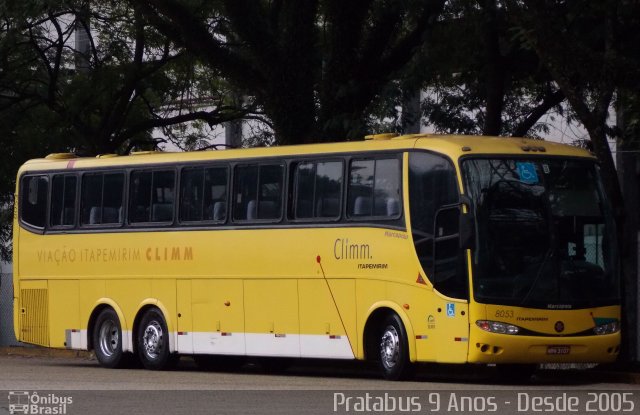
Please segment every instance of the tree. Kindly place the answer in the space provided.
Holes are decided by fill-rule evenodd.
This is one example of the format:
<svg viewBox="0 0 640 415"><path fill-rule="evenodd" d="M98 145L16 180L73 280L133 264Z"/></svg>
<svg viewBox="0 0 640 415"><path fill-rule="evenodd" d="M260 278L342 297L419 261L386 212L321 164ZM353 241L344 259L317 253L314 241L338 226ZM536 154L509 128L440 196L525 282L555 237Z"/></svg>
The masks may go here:
<svg viewBox="0 0 640 415"><path fill-rule="evenodd" d="M251 116L254 106L251 100L236 101L229 98L227 82L214 71L204 70L198 59L178 48L147 24L137 7L124 1L112 0L96 3L85 0L32 1L3 3L0 12L0 144L6 157L0 168L0 253L5 260L10 256L9 240L16 170L26 159L44 156L49 153L70 151L89 156L104 153L127 153L132 149L152 149L162 142L172 140L178 146L191 149L208 145L204 128L230 120ZM75 47L74 36L75 32L83 32L89 40L89 50L81 51ZM153 135L155 129L163 129L164 135L159 137Z"/></svg>
<svg viewBox="0 0 640 415"><path fill-rule="evenodd" d="M548 126L539 122L540 118L551 111L558 113L563 111L561 104L565 98L545 68L541 66L535 52L525 47L520 39L513 36L506 12L499 0L483 0L479 1L455 0L447 3L442 17L433 31L433 46L424 51L412 66L405 81L405 89L420 88L428 91L422 104L425 122L439 132L486 135L533 136L548 132Z"/></svg>
<svg viewBox="0 0 640 415"><path fill-rule="evenodd" d="M117 0L96 3L85 0L68 0L53 2L37 0L23 6L19 4L6 10L7 16L3 39L9 53L5 61L12 66L5 74L6 83L0 84L0 109L19 106L24 112L45 111L51 124L42 126L50 136L59 135L64 138L59 148L90 155L101 153L126 152L132 148L155 147L163 138L152 137L152 130L196 121L212 125L241 117L250 112L250 107L236 108L227 98L226 86L214 72L201 70L198 60L178 49L171 49L171 43L146 24L138 8ZM75 48L73 33L83 31L90 41L90 49L84 53ZM78 69L77 62L79 55L87 64Z"/></svg>
<svg viewBox="0 0 640 415"><path fill-rule="evenodd" d="M566 97L575 115L588 132L593 150L602 164L602 173L606 188L619 218L622 214L623 202L612 155L609 147L607 122L614 95L621 75L618 71L622 69L615 30L617 20L620 15L622 2L613 0L609 1L593 2L585 0L569 2L554 0L525 0L521 1L507 0L507 9L514 25L518 28L520 37L535 51L538 57Z"/></svg>
<svg viewBox="0 0 640 415"><path fill-rule="evenodd" d="M367 117L376 98L413 57L416 49L425 42L444 4L444 0L355 0L347 2L336 0L279 0L275 1L249 0L187 1L171 0L151 0L141 5L143 12L159 31L196 56L208 67L230 80L241 93L254 97L272 122L277 142L287 144L331 140L358 139L364 135Z"/></svg>

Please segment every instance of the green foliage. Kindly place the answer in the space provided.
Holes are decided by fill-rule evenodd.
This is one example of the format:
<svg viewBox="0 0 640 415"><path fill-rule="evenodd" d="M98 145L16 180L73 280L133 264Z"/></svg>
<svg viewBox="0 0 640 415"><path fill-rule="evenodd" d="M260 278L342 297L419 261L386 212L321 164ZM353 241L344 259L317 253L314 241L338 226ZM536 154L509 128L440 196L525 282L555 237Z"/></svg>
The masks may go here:
<svg viewBox="0 0 640 415"><path fill-rule="evenodd" d="M542 115L552 112L562 114L563 95L559 93L549 73L541 66L535 53L519 36L515 36L507 13L499 0L470 1L458 0L448 2L441 20L434 30L432 41L423 48L405 75L404 88L424 89L428 91L423 102L423 112L426 124L438 132L450 133L519 136L524 135L532 136L548 133L548 126L538 121Z"/></svg>
<svg viewBox="0 0 640 415"><path fill-rule="evenodd" d="M623 200L608 140L611 130L607 124L612 103L616 92L625 98L619 102L634 113L633 108L634 93L626 94L637 86L638 72L638 16L640 9L638 2L630 1L605 0L597 2L578 0L569 2L558 0L506 0L507 10L519 35L535 53L567 99L573 113L588 132L592 148L602 164L602 177L618 218L622 218Z"/></svg>
<svg viewBox="0 0 640 415"><path fill-rule="evenodd" d="M141 9L158 30L201 59L204 64L223 75L243 94L253 97L273 126L277 144L290 144L330 140L361 139L371 123L371 115L376 112L376 103L406 64L412 59L415 51L426 39L444 4L444 0L360 0L347 2L336 0L285 0L269 2L258 0L220 0L215 2L167 0L150 0Z"/></svg>
<svg viewBox="0 0 640 415"><path fill-rule="evenodd" d="M0 206L11 210L17 168L27 159L41 157L49 153L71 151L83 155L106 153L126 153L133 149L152 149L171 140L178 144L197 138L195 148L207 144L208 132L217 124L242 117L251 112L252 100L237 108L227 97L229 86L219 74L204 67L197 58L187 54L146 22L135 4L117 0L94 2L87 0L31 0L23 2L1 2L0 7L0 141L6 160L0 163ZM0 245L6 246L10 223L4 220L0 225ZM75 39L77 32L90 39L86 50L77 50ZM155 129L165 129L163 136L154 136ZM2 250L5 260L9 251Z"/></svg>

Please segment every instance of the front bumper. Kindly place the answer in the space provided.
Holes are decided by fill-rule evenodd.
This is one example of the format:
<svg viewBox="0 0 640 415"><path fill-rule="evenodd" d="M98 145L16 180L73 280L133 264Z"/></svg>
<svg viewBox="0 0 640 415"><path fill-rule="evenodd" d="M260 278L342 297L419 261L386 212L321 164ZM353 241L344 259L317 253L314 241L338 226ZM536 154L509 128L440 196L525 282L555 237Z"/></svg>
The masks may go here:
<svg viewBox="0 0 640 415"><path fill-rule="evenodd" d="M533 336L500 334L487 332L472 324L470 328L468 362L474 363L606 363L615 361L619 353L621 339L620 332L606 335L580 336Z"/></svg>

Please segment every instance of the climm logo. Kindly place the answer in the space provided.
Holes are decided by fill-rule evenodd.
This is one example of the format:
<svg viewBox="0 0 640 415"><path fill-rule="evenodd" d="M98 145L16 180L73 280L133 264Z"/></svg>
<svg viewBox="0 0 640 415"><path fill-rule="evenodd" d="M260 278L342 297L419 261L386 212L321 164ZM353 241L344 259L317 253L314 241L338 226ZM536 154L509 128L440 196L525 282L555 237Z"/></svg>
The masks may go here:
<svg viewBox="0 0 640 415"><path fill-rule="evenodd" d="M147 261L188 261L193 260L193 248L190 246L186 246L182 247L178 246L171 247L148 247L146 250L146 257Z"/></svg>
<svg viewBox="0 0 640 415"><path fill-rule="evenodd" d="M368 259L372 259L371 250L369 244L361 243L356 243L350 242L348 238L337 238L334 243L334 256L336 260L354 259L357 260Z"/></svg>

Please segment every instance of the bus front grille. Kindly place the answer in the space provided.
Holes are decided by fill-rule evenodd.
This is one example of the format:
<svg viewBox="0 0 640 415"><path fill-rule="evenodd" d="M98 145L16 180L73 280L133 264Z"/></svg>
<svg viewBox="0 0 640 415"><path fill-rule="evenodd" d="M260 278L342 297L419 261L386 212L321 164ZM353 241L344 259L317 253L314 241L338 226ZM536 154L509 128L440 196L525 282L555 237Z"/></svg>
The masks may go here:
<svg viewBox="0 0 640 415"><path fill-rule="evenodd" d="M44 346L49 346L48 308L48 289L21 289L21 327L20 340L24 342Z"/></svg>

